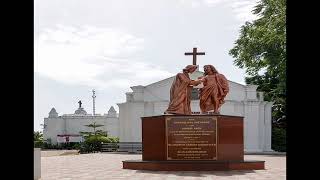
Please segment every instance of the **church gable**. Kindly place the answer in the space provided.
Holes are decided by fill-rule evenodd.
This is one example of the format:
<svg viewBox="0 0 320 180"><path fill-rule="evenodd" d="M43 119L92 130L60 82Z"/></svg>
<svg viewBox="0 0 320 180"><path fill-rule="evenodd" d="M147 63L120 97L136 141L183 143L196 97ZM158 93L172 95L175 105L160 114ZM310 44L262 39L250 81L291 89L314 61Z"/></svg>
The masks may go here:
<svg viewBox="0 0 320 180"><path fill-rule="evenodd" d="M156 82L149 85L145 86L144 91L144 100L148 102L149 101L169 101L170 97L170 89L172 84L175 77L176 76L172 76L172 77Z"/></svg>
<svg viewBox="0 0 320 180"><path fill-rule="evenodd" d="M175 76L153 83L148 85L144 87L144 100L145 102L160 101L169 101L170 97L170 89ZM226 100L243 101L246 97L246 86L232 81L228 81L230 90L229 94L226 96ZM198 77L203 75L203 72L199 71L197 71L190 75L191 80L192 79L196 79Z"/></svg>

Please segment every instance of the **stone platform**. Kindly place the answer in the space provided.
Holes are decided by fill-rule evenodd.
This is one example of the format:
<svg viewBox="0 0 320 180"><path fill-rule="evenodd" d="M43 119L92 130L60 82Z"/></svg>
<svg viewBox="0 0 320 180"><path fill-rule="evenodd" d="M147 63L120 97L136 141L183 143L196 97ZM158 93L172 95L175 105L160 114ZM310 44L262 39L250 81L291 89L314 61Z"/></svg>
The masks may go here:
<svg viewBox="0 0 320 180"><path fill-rule="evenodd" d="M142 117L142 160L129 161L123 161L123 169L142 170L167 171L217 171L240 170L261 170L265 169L265 161L250 161L244 160L244 156L243 117L237 116L215 115L162 115L158 116Z"/></svg>
<svg viewBox="0 0 320 180"><path fill-rule="evenodd" d="M264 165L265 161L229 161L173 161L152 161L132 160L126 160L128 161L123 161L123 169L145 170L168 171L218 171L239 170L261 170L266 169Z"/></svg>

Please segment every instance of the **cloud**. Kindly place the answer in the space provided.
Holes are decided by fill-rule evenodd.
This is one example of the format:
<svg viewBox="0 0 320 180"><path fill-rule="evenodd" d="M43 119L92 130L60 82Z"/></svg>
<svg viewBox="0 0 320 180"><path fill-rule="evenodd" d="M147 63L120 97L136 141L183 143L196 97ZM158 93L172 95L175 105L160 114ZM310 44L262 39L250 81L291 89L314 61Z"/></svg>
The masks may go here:
<svg viewBox="0 0 320 180"><path fill-rule="evenodd" d="M229 0L203 0L204 3L209 5L214 6L227 1Z"/></svg>
<svg viewBox="0 0 320 180"><path fill-rule="evenodd" d="M252 11L255 5L257 4L258 0L178 0L179 3L185 6L196 8L203 6L211 7L224 6L230 8L234 15L237 20L242 21L249 21L253 20L257 18L257 16L252 14Z"/></svg>
<svg viewBox="0 0 320 180"><path fill-rule="evenodd" d="M93 86L98 88L119 87L128 87L137 83L145 84L171 76L172 74L155 65L141 61L145 42L143 39L117 29L100 28L92 26L83 26L79 27L58 25L54 28L42 30L35 41L35 71L41 75L45 76L57 81L73 85L82 85Z"/></svg>
<svg viewBox="0 0 320 180"><path fill-rule="evenodd" d="M228 5L232 8L232 9L235 14L237 19L244 21L251 21L257 18L257 16L252 13L252 11L257 4L258 1L256 0L234 0L234 2Z"/></svg>
<svg viewBox="0 0 320 180"><path fill-rule="evenodd" d="M203 3L199 0L178 0L178 4L179 3L182 5L189 7L196 8L197 7L201 7L199 6Z"/></svg>

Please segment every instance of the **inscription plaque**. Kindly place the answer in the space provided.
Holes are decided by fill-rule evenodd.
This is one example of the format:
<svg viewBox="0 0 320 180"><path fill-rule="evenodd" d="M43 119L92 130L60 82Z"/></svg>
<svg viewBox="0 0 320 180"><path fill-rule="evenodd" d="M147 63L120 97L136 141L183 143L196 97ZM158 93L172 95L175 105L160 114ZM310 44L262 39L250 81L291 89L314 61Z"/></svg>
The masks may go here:
<svg viewBox="0 0 320 180"><path fill-rule="evenodd" d="M187 116L185 117L166 117L166 136L167 156L167 160L217 160L217 121L216 117L208 117L204 116L193 117Z"/></svg>

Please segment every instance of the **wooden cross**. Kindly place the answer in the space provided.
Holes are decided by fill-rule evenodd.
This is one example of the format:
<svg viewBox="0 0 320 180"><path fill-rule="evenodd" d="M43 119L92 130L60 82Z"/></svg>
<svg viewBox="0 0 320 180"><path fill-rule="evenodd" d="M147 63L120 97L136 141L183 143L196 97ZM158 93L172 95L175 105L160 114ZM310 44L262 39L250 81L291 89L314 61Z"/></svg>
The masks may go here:
<svg viewBox="0 0 320 180"><path fill-rule="evenodd" d="M193 52L192 53L190 52L186 52L185 55L193 55L193 65L196 65L196 58L197 56L195 55L205 55L205 52L197 52L197 48L193 48Z"/></svg>

